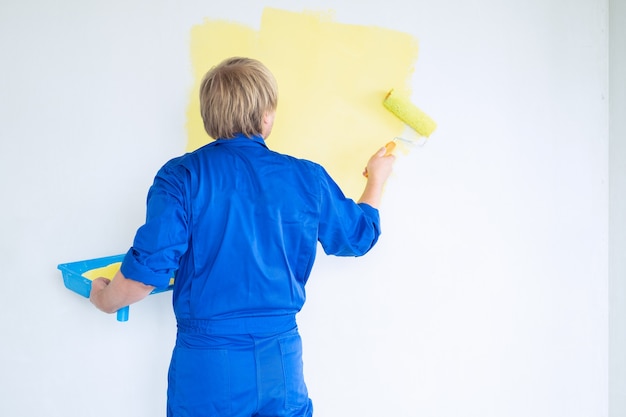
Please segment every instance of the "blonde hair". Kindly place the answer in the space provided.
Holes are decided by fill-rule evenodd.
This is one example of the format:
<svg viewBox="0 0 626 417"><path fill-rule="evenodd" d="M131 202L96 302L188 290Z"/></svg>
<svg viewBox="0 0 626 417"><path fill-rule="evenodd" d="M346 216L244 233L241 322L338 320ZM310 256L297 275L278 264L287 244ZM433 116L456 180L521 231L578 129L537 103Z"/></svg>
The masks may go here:
<svg viewBox="0 0 626 417"><path fill-rule="evenodd" d="M240 132L248 137L261 135L264 115L275 110L277 106L278 91L275 79L271 72L259 61L251 58L233 57L225 60L209 70L202 80L200 88L200 109L205 129L210 136L215 139L230 139Z"/></svg>

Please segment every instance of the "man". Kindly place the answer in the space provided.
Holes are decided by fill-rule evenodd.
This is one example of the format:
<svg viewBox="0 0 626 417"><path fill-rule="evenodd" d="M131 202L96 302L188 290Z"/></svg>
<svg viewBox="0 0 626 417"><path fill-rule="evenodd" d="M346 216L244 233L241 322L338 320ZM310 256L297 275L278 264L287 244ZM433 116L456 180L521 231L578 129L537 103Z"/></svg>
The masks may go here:
<svg viewBox="0 0 626 417"><path fill-rule="evenodd" d="M156 287L166 287L175 273L173 303L178 329L168 377L168 416L296 417L312 415L312 406L303 377L301 341L294 317L305 302L305 285L314 262L318 241L328 255L360 256L372 249L380 234L379 206L384 185L390 174L395 157L381 149L367 161L365 190L358 203L346 198L337 185L319 164L270 151L265 142L272 130L277 104L277 83L268 69L257 60L236 57L225 60L207 73L200 87L201 112L207 133L216 140L195 151L169 161L157 174L148 196L146 223L139 229L118 273L111 282L103 277L93 281L90 299L97 308L110 313L144 298Z"/></svg>

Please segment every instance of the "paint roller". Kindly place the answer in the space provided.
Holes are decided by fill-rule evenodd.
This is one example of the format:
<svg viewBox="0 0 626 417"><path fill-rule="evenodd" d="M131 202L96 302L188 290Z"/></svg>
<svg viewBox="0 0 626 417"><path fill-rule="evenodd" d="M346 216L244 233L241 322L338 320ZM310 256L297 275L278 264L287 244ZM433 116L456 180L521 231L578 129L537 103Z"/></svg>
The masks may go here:
<svg viewBox="0 0 626 417"><path fill-rule="evenodd" d="M386 95L383 101L383 106L397 117L422 138L428 138L436 128L436 124L430 117L417 107L410 102L407 98L394 93L392 88ZM402 142L413 146L417 141L403 137L397 137L385 145L387 155L391 154L394 150L398 142Z"/></svg>

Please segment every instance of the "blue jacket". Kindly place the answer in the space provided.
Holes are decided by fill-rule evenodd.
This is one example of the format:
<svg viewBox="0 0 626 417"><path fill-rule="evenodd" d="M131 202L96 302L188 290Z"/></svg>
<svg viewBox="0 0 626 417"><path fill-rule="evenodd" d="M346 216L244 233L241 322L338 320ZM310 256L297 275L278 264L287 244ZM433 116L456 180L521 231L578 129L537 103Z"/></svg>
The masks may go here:
<svg viewBox="0 0 626 417"><path fill-rule="evenodd" d="M358 204L346 197L324 169L319 164L270 151L261 137L248 138L241 135L231 139L219 139L195 151L169 161L160 169L148 194L146 223L139 229L121 267L124 276L157 287L167 286L171 277L175 276L173 296L174 311L178 320L195 319L214 321L243 318L293 316L301 309L305 300L305 286L314 262L318 241L327 254L342 256L361 256L372 248L380 235L380 222L378 210L366 204Z"/></svg>

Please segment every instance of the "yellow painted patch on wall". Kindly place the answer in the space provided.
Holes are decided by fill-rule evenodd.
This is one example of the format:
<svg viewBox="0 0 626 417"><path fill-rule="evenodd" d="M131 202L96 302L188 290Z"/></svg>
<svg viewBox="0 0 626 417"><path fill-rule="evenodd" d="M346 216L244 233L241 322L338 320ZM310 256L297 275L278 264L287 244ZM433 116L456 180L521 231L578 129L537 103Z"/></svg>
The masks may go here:
<svg viewBox="0 0 626 417"><path fill-rule="evenodd" d="M247 56L261 60L275 75L279 88L279 101L273 133L267 140L267 146L277 151L312 160L323 165L338 183L347 196L355 199L359 197L364 185L363 167L372 154L403 130L403 123L383 107L382 102L390 88L409 96L411 79L418 51L418 41L408 34L380 27L346 24L334 22L331 13L298 13L266 8L263 13L260 28L256 30L240 24L218 20L206 20L191 30L191 53L195 84L188 109L188 151L196 149L212 140L205 133L200 115L197 93L201 79L207 70L229 56Z"/></svg>

